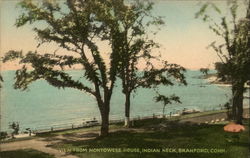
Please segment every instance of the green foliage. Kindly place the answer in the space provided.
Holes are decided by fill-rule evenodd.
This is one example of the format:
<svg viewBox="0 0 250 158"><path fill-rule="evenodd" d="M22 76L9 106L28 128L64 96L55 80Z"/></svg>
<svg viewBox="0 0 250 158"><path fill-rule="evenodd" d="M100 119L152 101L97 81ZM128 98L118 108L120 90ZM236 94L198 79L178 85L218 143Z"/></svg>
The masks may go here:
<svg viewBox="0 0 250 158"><path fill-rule="evenodd" d="M71 67L80 63L85 71L84 77L91 82L95 83L96 86L101 86L106 89L109 89L108 80L114 82L115 78L114 78L117 60L114 59L115 54L111 53L110 64L112 65L109 71L107 69L102 56L99 51L97 44L91 40L101 38L103 41L105 37L110 36L111 31L107 32L107 27L104 20L110 20L107 16L101 13L102 9L108 9L105 11L110 12L111 7L105 8L107 4L98 0L94 1L90 1L83 3L68 0L65 4L69 11L69 13L64 12L58 3L52 3L52 1L44 1L41 3L36 3L30 0L25 0L19 3L19 5L23 10L23 12L16 22L16 26L19 27L26 25L28 23L32 24L40 21L44 22L48 25L43 28L38 28L34 26L34 30L37 34L37 38L39 41L38 47L39 46L47 42L54 42L58 44L58 46L76 54L74 55L39 54L36 52L29 52L25 55L22 55L22 52L14 51L9 51L3 59L4 62L14 59L20 58L20 64L30 65L35 70L31 71L28 71L26 66L16 72L16 88L26 89L29 84L34 81L42 78L49 82L50 84L59 88L69 87L79 89L95 95L93 91L96 87L93 89L84 85L78 81L74 81L64 70L65 67ZM62 70L54 70L57 66ZM85 46L90 51L90 55L85 48ZM92 60L90 60L88 55L92 56Z"/></svg>
<svg viewBox="0 0 250 158"><path fill-rule="evenodd" d="M53 1L41 1L24 0L19 3L22 12L15 22L16 27L21 27L32 23L33 29L37 36L38 47L46 43L55 43L61 48L67 50L69 54L65 55L60 55L55 53L45 54L33 51L24 54L20 51L9 51L3 59L4 62L18 58L23 67L16 71L16 80L14 87L18 89L26 90L29 84L37 80L42 79L46 80L49 84L58 88L74 88L89 93L95 97L102 116L107 121L110 109L110 100L117 75L123 79L123 87L128 87L123 90L130 93L139 87L143 87L148 88L162 84L167 85L174 85L169 77L175 78L179 81L185 83L184 76L181 72L185 69L175 64L169 64L164 61L162 69L156 69L150 61L152 59L158 60L160 58L151 54L152 49L160 46L152 40L148 39L149 31L146 29L152 26L160 26L164 23L161 17L156 17L152 16L151 11L153 4L148 1L143 1L137 0L127 3L123 0L89 0L83 1L67 0L64 4ZM65 70L76 65L81 65L84 70L83 77L91 83L87 85L78 80L74 80ZM103 53L99 51L99 43L95 41L109 42L111 49L108 62L104 62ZM138 76L139 71L137 66L140 60L144 60L147 64L147 68L143 72L144 75ZM105 130L107 130L108 122L103 121L105 125ZM38 22L45 24L37 27ZM144 17L150 17L149 21ZM27 67L32 67L31 71Z"/></svg>
<svg viewBox="0 0 250 158"><path fill-rule="evenodd" d="M178 96L172 95L169 97L165 97L167 96L161 95L159 93L159 95L155 97L155 101L157 102L161 102L165 105L164 106L168 104L172 104L173 101L177 103L181 103L180 98Z"/></svg>
<svg viewBox="0 0 250 158"><path fill-rule="evenodd" d="M159 85L172 86L175 81L182 84L186 84L184 73L186 69L176 64L169 64L168 62L161 59L161 54L155 54L152 50L159 48L159 44L149 38L151 33L154 35L158 32L160 28L164 23L162 17L154 16L151 12L154 3L147 1L133 1L129 7L121 3L117 4L116 7L120 10L114 14L114 19L118 19L119 27L118 32L119 36L116 37L117 41L117 50L119 54L118 76L121 78L123 90L122 91L126 97L125 108L125 113L126 117L129 117L130 98L131 93L135 92L139 87L152 89L156 91ZM154 32L150 32L150 27L158 28ZM146 63L144 67L141 67L142 63ZM158 65L157 67L154 65Z"/></svg>
<svg viewBox="0 0 250 158"><path fill-rule="evenodd" d="M217 79L218 77L221 81L226 82L230 81L231 80L229 76L226 74L229 74L228 70L229 71L230 71L227 65L227 64L220 62L216 62L215 65L215 69L217 72Z"/></svg>
<svg viewBox="0 0 250 158"><path fill-rule="evenodd" d="M1 82L3 82L4 81L2 75L0 73L0 90L2 87Z"/></svg>
<svg viewBox="0 0 250 158"><path fill-rule="evenodd" d="M173 86L174 84L173 80L177 81L182 84L187 85L184 74L185 70L184 68L176 64L168 64L167 62L163 63L165 64L163 68L157 68L153 67L148 70L144 71L144 74L141 79L140 77L140 83L139 81L138 85L146 88L150 88L155 87L161 85L170 86L168 85Z"/></svg>
<svg viewBox="0 0 250 158"><path fill-rule="evenodd" d="M209 23L209 28L214 32L221 38L223 39L223 43L218 45L216 42L212 42L210 45L214 50L217 54L221 60L222 64L216 66L219 70L220 76L223 77L223 80L228 79L230 80L232 84L233 106L232 105L233 116L236 121L237 118L237 123L242 123L243 107L243 99L244 85L250 78L250 33L249 35L250 27L250 1L248 0L245 2L248 4L246 12L246 17L240 17L242 18L237 17L237 13L238 4L236 0L229 2L229 11L231 15L230 19L226 16L224 16L219 13L220 19L222 23L218 24L207 14L206 10L208 7L209 3L205 4L206 7L203 6L201 10L196 14L196 17L203 17L202 20ZM205 17L209 17L209 20L204 20Z"/></svg>
<svg viewBox="0 0 250 158"><path fill-rule="evenodd" d="M16 26L20 27L28 24L32 24L34 32L37 34L38 46L51 42L56 43L59 47L68 51L68 55L60 55L55 53L45 54L31 51L23 55L17 51L9 51L4 58L4 62L18 58L23 67L16 71L16 81L14 87L19 89L26 90L29 84L37 80L42 79L46 80L49 84L58 88L74 88L90 94L95 97L99 107L103 121L102 127L107 135L108 128L108 118L110 106L110 100L116 79L120 54L121 39L120 38L122 26L119 20L130 15L124 15L123 10L129 6L116 4L124 4L122 0L109 0L105 1L99 0L93 0L81 1L67 0L64 4L53 1L41 1L24 0L18 4L22 8L22 12L16 21ZM64 70L74 66L81 65L84 70L84 74L82 76L92 84L85 85L83 82L74 79ZM111 49L108 62L104 62L103 54L99 49L99 42L95 41L109 42ZM137 28L135 34L139 34L141 28ZM38 21L45 24L37 27ZM29 71L28 67L33 67ZM128 25L130 24L128 20Z"/></svg>
<svg viewBox="0 0 250 158"><path fill-rule="evenodd" d="M12 134L12 138L14 138L14 135L18 135L19 134L20 126L19 128L19 123L17 122L12 122L9 126L9 128L13 130L14 131L10 134Z"/></svg>
<svg viewBox="0 0 250 158"><path fill-rule="evenodd" d="M5 56L2 58L2 62L7 62L8 61L15 60L23 56L22 53L22 51L17 51L12 50L8 51L6 54L5 52Z"/></svg>
<svg viewBox="0 0 250 158"><path fill-rule="evenodd" d="M206 75L208 75L209 69L207 68L200 68L200 72Z"/></svg>
<svg viewBox="0 0 250 158"><path fill-rule="evenodd" d="M160 26L164 24L162 18L152 16L151 12L153 4L148 1L142 1L136 0L127 4L122 0L109 0L105 1L99 0L93 0L81 1L67 0L63 7L58 3L50 1L44 1L40 2L29 0L24 0L18 4L22 9L22 14L17 18L15 26L20 27L29 24L36 24L42 21L45 25L40 26L32 25L34 31L37 35L38 42L38 47L43 44L53 42L74 55L59 55L54 53L46 54L41 54L37 52L31 51L23 55L21 51L9 51L3 59L4 62L18 58L23 67L16 71L16 81L14 87L18 89L26 90L29 84L37 80L42 79L46 80L49 84L58 88L74 88L88 93L92 95L96 98L101 114L107 116L109 112L109 108L110 100L117 75L123 79L123 92L128 93L135 91L137 87L151 88L160 85L173 85L173 79L181 83L186 84L184 75L183 74L184 68L175 64L169 64L165 61L162 61L162 68L154 68L152 60L160 60L160 56L156 56L152 54L152 49L160 46L148 38L149 34L148 28L152 26ZM81 82L73 79L64 69L75 65L81 65L84 70L83 76L94 86L88 86ZM98 40L110 42L111 48L111 52L109 58L109 65L106 64L98 46ZM141 60L145 61L147 66L143 71L143 75L139 75L138 65ZM27 70L30 65L33 70ZM69 11L65 11L64 6Z"/></svg>
<svg viewBox="0 0 250 158"><path fill-rule="evenodd" d="M3 140L8 137L8 136L7 132L1 131L0 134L0 140Z"/></svg>
<svg viewBox="0 0 250 158"><path fill-rule="evenodd" d="M226 75L235 80L241 80L245 83L249 78L250 71L249 66L250 60L249 35L249 28L250 24L249 20L249 16L239 19L237 16L237 11L238 5L237 1L233 1L229 3L229 10L231 14L231 18L229 21L227 16L221 16L221 12L218 12L213 3L206 3L200 10L200 11L196 13L196 18L202 18L204 21L209 23L209 27L213 32L224 40L224 43L217 45L216 42L212 42L209 46L213 48L220 58L222 63L227 67L228 71L223 71ZM218 24L208 15L206 10L209 8L210 5L221 17L221 22L222 23ZM205 17L209 18L209 20L204 20ZM246 2L249 3L249 1Z"/></svg>
<svg viewBox="0 0 250 158"><path fill-rule="evenodd" d="M174 95L174 94L168 97L167 97L164 95L162 95L158 93L158 96L155 96L154 98L156 102L160 102L163 103L163 117L165 114L165 109L166 105L171 104L174 102L176 103L180 103L181 104L180 98L178 96Z"/></svg>

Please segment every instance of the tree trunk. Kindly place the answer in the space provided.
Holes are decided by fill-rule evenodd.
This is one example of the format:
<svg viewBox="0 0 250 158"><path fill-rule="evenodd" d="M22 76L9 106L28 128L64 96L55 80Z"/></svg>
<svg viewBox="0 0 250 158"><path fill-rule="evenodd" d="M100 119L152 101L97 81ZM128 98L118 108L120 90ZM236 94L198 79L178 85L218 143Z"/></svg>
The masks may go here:
<svg viewBox="0 0 250 158"><path fill-rule="evenodd" d="M126 127L130 127L130 93L128 92L126 92L125 108L125 121L124 126Z"/></svg>
<svg viewBox="0 0 250 158"><path fill-rule="evenodd" d="M237 82L232 84L233 88L232 86L233 92L233 106L232 104L233 110L232 108L233 115L233 119L237 122L235 123L242 124L243 114L243 100L244 86L244 82Z"/></svg>
<svg viewBox="0 0 250 158"><path fill-rule="evenodd" d="M166 105L164 105L163 108L163 118L165 118L165 109ZM170 117L171 117L171 116L170 115Z"/></svg>
<svg viewBox="0 0 250 158"><path fill-rule="evenodd" d="M238 97L237 102L238 102L237 105L237 114L236 121L238 124L242 124L243 116L243 103L244 95L243 97L244 91L244 83L240 83L239 85L239 89L237 95L237 99Z"/></svg>
<svg viewBox="0 0 250 158"><path fill-rule="evenodd" d="M101 126L101 130L100 137L104 137L108 135L109 131L109 109L108 111L105 107L101 112L101 117L102 121Z"/></svg>
<svg viewBox="0 0 250 158"><path fill-rule="evenodd" d="M236 82L234 83L233 81L232 86L232 115L231 119L234 120L236 120L237 110L237 98L236 100L237 96L236 98L237 88L237 83Z"/></svg>
<svg viewBox="0 0 250 158"><path fill-rule="evenodd" d="M97 85L96 88L96 97L95 95L97 102L98 106L101 116L101 126L100 137L104 137L108 135L109 131L109 119L110 105L111 93L112 93L111 91L109 95L107 91L105 91L104 100L105 101L103 101L99 91L99 87Z"/></svg>

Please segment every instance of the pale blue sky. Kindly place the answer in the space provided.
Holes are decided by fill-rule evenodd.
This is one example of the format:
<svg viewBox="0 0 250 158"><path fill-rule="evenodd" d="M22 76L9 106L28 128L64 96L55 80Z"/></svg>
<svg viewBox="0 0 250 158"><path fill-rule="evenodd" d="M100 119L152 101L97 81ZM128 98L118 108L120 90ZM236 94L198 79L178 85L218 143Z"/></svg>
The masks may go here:
<svg viewBox="0 0 250 158"><path fill-rule="evenodd" d="M153 11L155 15L163 16L167 26L162 27L161 31L153 38L162 45L161 51L163 55L162 57L171 62L179 64L187 68L194 69L198 69L201 67L213 66L213 63L219 60L215 52L211 49L206 48L210 43L217 39L211 30L208 29L208 25L199 20L194 18L195 14L201 6L200 1L190 0L181 1L179 0L157 0ZM0 29L1 39L1 55L11 49L28 51L29 50L35 50L37 43L35 39L35 34L31 31L32 27L27 25L18 29L14 27L15 20L20 13L20 9L16 8L17 0L3 0L1 2L1 25ZM56 49L54 45L47 45L39 48L39 51L46 52ZM226 13L226 1L220 0L222 1L213 1L219 7ZM12 65L2 66L4 70L7 66L11 69ZM242 11L241 15L245 15Z"/></svg>

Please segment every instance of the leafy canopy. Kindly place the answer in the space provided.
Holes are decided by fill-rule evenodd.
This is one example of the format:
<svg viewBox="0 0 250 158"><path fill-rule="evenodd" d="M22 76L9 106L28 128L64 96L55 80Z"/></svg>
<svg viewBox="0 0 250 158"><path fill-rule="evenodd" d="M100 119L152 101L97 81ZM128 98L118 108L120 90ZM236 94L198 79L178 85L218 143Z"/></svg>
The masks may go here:
<svg viewBox="0 0 250 158"><path fill-rule="evenodd" d="M50 1L40 1L24 0L18 4L23 10L23 12L16 21L16 26L19 27L29 24L36 24L43 21L44 25L39 26L33 25L34 26L33 30L36 32L38 41L38 48L41 44L54 42L60 47L68 51L70 55L60 55L60 53L41 54L35 51L31 51L24 55L21 51L9 51L5 56L3 60L4 62L18 58L20 58L20 64L24 64L23 68L16 72L16 79L15 88L19 88L25 90L30 83L36 80L43 78L50 84L56 87L61 88L69 87L78 89L94 95L98 95L99 85L107 91L112 89L115 80L118 58L117 60L118 53L115 53L116 44L116 40L112 40L112 36L116 36L119 29L119 24L113 18L112 14L114 1L110 0L104 2L100 0L82 0L78 1L74 0L68 0L63 4ZM94 88L85 85L79 81L73 80L71 76L64 71L66 67L70 67L81 64L84 70L84 76L89 82L94 83ZM112 49L110 53L110 66L107 66L101 53L98 47L98 41L110 41L112 44ZM33 69L28 71L26 66L30 64Z"/></svg>
<svg viewBox="0 0 250 158"><path fill-rule="evenodd" d="M217 44L216 41L212 42L209 46L213 48L220 58L222 63L228 68L228 71L224 71L230 78L236 81L245 82L250 79L250 50L249 43L250 37L249 33L250 27L250 16L249 5L246 11L247 17L238 17L238 9L239 5L236 0L229 2L229 11L232 16L222 16L219 8L215 4L211 3L206 3L200 10L196 15L197 18L202 18L204 21L209 23L209 28L218 36L222 38L224 42L220 44ZM211 6L215 12L219 14L220 18L220 25L208 14L207 10ZM246 1L246 4L250 5L249 1Z"/></svg>

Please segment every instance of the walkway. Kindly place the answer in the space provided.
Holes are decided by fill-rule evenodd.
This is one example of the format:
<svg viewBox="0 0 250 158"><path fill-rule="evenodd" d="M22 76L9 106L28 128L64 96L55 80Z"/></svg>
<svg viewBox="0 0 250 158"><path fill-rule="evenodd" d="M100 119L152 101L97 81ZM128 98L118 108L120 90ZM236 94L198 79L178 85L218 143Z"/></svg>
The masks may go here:
<svg viewBox="0 0 250 158"><path fill-rule="evenodd" d="M17 141L13 142L0 144L0 151L9 151L13 150L28 149L33 149L46 153L53 155L57 158L78 158L78 157L71 155L65 153L55 149L48 147L49 143L48 145L49 142L42 140L45 138L33 138L35 139L21 141Z"/></svg>

